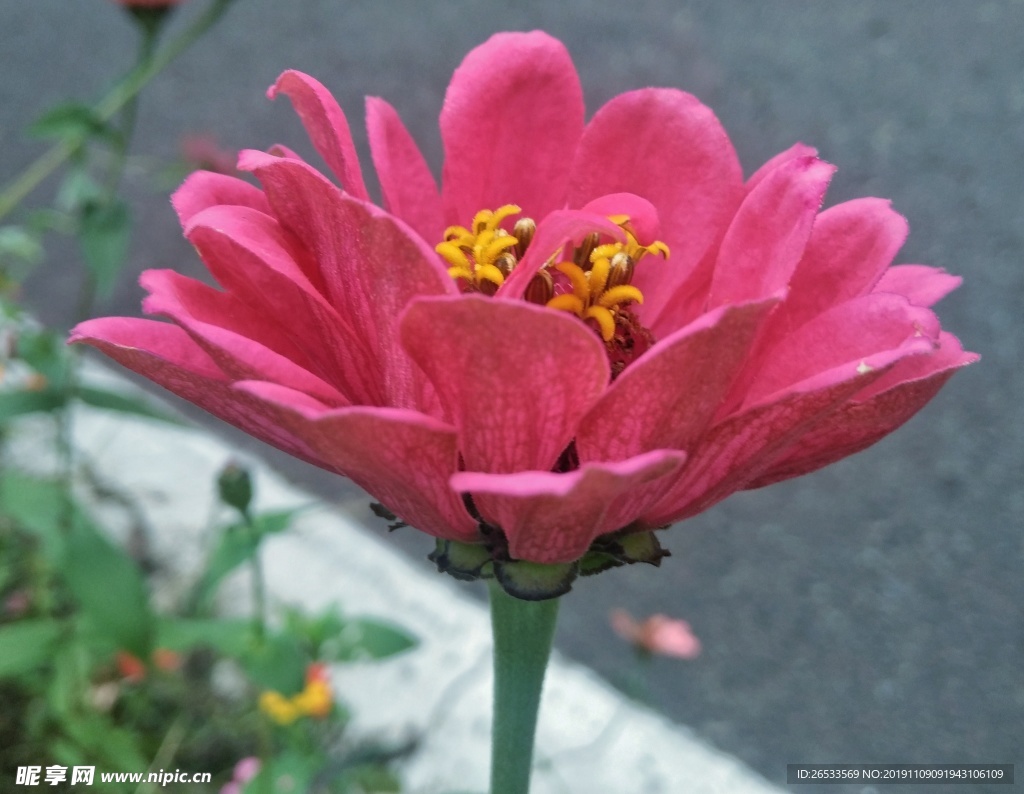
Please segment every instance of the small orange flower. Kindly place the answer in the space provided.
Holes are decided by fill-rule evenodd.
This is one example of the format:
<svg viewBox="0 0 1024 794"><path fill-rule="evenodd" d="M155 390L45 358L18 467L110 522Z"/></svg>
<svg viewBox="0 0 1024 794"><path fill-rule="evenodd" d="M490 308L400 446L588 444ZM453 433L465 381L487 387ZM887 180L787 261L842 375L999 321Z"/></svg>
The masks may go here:
<svg viewBox="0 0 1024 794"><path fill-rule="evenodd" d="M165 672L174 672L180 669L182 663L181 656L178 652L165 648L157 648L152 653L151 660L155 667Z"/></svg>
<svg viewBox="0 0 1024 794"><path fill-rule="evenodd" d="M146 667L143 661L128 651L120 650L116 654L115 661L119 673L125 681L132 683L138 683L145 679L146 673Z"/></svg>

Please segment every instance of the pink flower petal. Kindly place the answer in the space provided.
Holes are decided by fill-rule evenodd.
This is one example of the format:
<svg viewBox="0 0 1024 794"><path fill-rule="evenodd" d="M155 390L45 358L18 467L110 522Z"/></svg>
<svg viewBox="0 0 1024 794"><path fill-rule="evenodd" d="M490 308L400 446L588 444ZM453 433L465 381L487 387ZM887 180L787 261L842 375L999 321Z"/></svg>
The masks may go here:
<svg viewBox="0 0 1024 794"><path fill-rule="evenodd" d="M308 279L296 260L285 231L271 218L251 210L234 207L216 207L195 216L185 232L211 272L224 288L258 313L287 322L295 340L317 340L317 344L303 344L312 372L332 385L354 402L364 395L374 394L377 388L372 379L373 367L369 352L363 349L355 331L347 320L339 315Z"/></svg>
<svg viewBox="0 0 1024 794"><path fill-rule="evenodd" d="M914 305L929 307L937 303L948 294L961 285L962 279L941 269L922 265L899 265L888 269L874 287L874 292L889 292L905 296Z"/></svg>
<svg viewBox="0 0 1024 794"><path fill-rule="evenodd" d="M810 472L869 447L902 425L926 404L958 369L977 360L978 355L964 352L958 340L944 331L940 336L940 347L931 354L911 357L900 361L886 373L844 403L824 424L800 438L772 467L747 487L759 487Z"/></svg>
<svg viewBox="0 0 1024 794"><path fill-rule="evenodd" d="M600 395L609 380L609 366L602 342L586 324L568 314L522 302L468 295L415 300L406 312L401 325L402 342L415 362L427 373L459 434L459 445L467 469L491 473L505 473L523 470L550 470L574 436L579 421Z"/></svg>
<svg viewBox="0 0 1024 794"><path fill-rule="evenodd" d="M269 380L310 394L320 401L333 406L348 404L348 400L334 388L309 371L305 353L271 318L253 313L229 293L218 291L201 282L180 275L170 270L151 270L143 273L139 283L152 294L142 303L145 312L170 318L187 331L211 356L223 372L232 380L257 379Z"/></svg>
<svg viewBox="0 0 1024 794"><path fill-rule="evenodd" d="M786 387L849 362L855 365L881 351L896 349L910 338L937 339L939 331L938 321L930 310L910 305L904 297L885 293L873 293L837 306L805 324L772 349L758 374L746 390L745 405L754 405Z"/></svg>
<svg viewBox="0 0 1024 794"><path fill-rule="evenodd" d="M792 277L789 295L772 322L776 335L790 332L817 315L838 304L867 293L882 276L906 238L908 229L906 219L891 209L889 201L873 198L862 198L837 205L826 210L817 217L805 252Z"/></svg>
<svg viewBox="0 0 1024 794"><path fill-rule="evenodd" d="M810 157L817 158L819 153L817 149L798 142L788 149L772 157L759 168L747 181L745 186L747 193L751 192L769 173L779 166L793 159Z"/></svg>
<svg viewBox="0 0 1024 794"><path fill-rule="evenodd" d="M635 283L646 295L641 317L657 318L678 286L688 277L708 248L719 239L736 210L743 192L741 168L730 140L712 111L690 95L674 89L646 89L620 94L603 106L586 127L573 167L569 206L581 206L608 193L633 193L653 203L660 219L662 239L672 251L668 263L659 267L638 268Z"/></svg>
<svg viewBox="0 0 1024 794"><path fill-rule="evenodd" d="M312 77L294 70L288 70L281 74L267 92L268 98L274 100L279 92L288 96L306 129L315 148L337 177L346 191L358 199L369 200L347 119L335 99L325 87Z"/></svg>
<svg viewBox="0 0 1024 794"><path fill-rule="evenodd" d="M626 368L582 421L576 437L577 449L581 461L622 459L657 448L687 449L699 438L713 418L734 378L740 370L758 329L767 313L778 301L770 300L758 303L724 307L707 314L660 342L646 354ZM680 373L702 373L700 377L680 377Z"/></svg>
<svg viewBox="0 0 1024 794"><path fill-rule="evenodd" d="M393 107L382 99L369 96L366 101L366 120L371 153L381 187L384 209L408 223L429 245L441 241L444 228L440 195L435 180L419 149Z"/></svg>
<svg viewBox="0 0 1024 794"><path fill-rule="evenodd" d="M722 242L711 285L708 307L713 308L726 304L762 299L786 286L804 251L834 167L814 158L808 157L788 160L767 174L742 203Z"/></svg>
<svg viewBox="0 0 1024 794"><path fill-rule="evenodd" d="M709 508L732 493L746 487L768 470L772 463L803 435L830 416L848 398L880 377L900 360L931 351L932 343L926 339L911 339L895 350L887 350L867 358L861 367L845 366L823 373L791 386L773 396L772 400L734 414L713 427L692 452L682 475L665 493L660 501L643 515L642 522L648 526L660 526L687 518Z"/></svg>
<svg viewBox="0 0 1024 794"><path fill-rule="evenodd" d="M186 226L196 214L210 207L223 205L248 207L265 213L269 212L269 206L261 190L255 186L236 177L202 170L191 174L172 196L172 204L177 213L182 226Z"/></svg>
<svg viewBox="0 0 1024 794"><path fill-rule="evenodd" d="M500 526L508 539L510 555L515 559L543 563L564 563L580 559L598 536L621 529L626 523L613 507L614 502L632 489L675 472L686 458L684 453L667 450L660 450L613 463L588 463L571 472L521 471L511 474L492 474L469 471L456 473L450 481L457 491L472 493L475 503L486 519Z"/></svg>
<svg viewBox="0 0 1024 794"><path fill-rule="evenodd" d="M87 321L73 329L69 342L89 344L124 366L255 437L290 454L318 466L329 468L306 443L287 429L278 412L235 390L207 353L182 329L168 323L131 318L113 317Z"/></svg>
<svg viewBox="0 0 1024 794"><path fill-rule="evenodd" d="M455 431L452 427L417 412L401 409L353 407L326 412L305 409L302 401L305 396L274 384L247 382L237 386L268 404L279 406L286 415L283 420L292 432L303 439L326 463L361 486L399 517L417 529L437 537L463 541L477 540L479 535L476 524L466 511L461 498L449 485L449 479L459 466Z"/></svg>
<svg viewBox="0 0 1024 794"><path fill-rule="evenodd" d="M370 391L350 395L356 404L433 409L434 395L420 372L413 367L398 341L398 321L405 307L417 296L455 294L458 288L442 266L439 257L401 221L374 206L345 195L303 163L266 157L259 161L253 158L246 161L263 184L276 216L282 224L305 243L320 268L329 302L353 329L353 338L370 354L373 366L363 377Z"/></svg>
<svg viewBox="0 0 1024 794"><path fill-rule="evenodd" d="M630 227L641 244L648 245L659 239L661 235L660 221L656 207L649 201L635 194L629 193L614 193L601 196L588 203L580 210L605 217L620 215L628 215Z"/></svg>
<svg viewBox="0 0 1024 794"><path fill-rule="evenodd" d="M446 94L439 123L445 151L442 191L446 223L467 225L479 209L515 204L536 221L565 204L569 168L583 128L584 114L582 91L573 63L563 44L542 32L498 34L470 52L455 72Z"/></svg>

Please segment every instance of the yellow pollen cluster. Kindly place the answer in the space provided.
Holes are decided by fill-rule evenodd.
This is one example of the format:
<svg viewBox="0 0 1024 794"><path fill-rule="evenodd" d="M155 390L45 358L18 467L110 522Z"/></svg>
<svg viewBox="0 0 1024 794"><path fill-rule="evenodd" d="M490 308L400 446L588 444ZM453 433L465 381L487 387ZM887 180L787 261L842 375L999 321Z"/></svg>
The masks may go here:
<svg viewBox="0 0 1024 794"><path fill-rule="evenodd" d="M552 267L567 278L572 291L558 295L545 302L548 307L573 313L582 319L594 321L605 343L614 339L616 314L630 302L643 303L642 292L630 283L636 262L646 254L655 254L667 259L670 251L665 243L658 240L647 246L640 245L632 230L627 216L611 216L610 220L622 228L626 235L626 242L598 244L597 235L591 235L574 252L573 261L563 261Z"/></svg>
<svg viewBox="0 0 1024 794"><path fill-rule="evenodd" d="M526 290L525 299L558 310L571 312L586 321L593 321L604 342L611 342L615 334L616 317L628 303L643 303L642 292L631 284L635 264L645 255L654 254L668 259L670 249L660 240L646 246L639 243L626 215L613 215L608 218L623 230L627 241L600 244L599 234L591 234L572 253L572 259L556 263L557 252L537 273ZM448 272L452 278L464 281L471 290L494 294L521 258L532 240L536 227L530 218L521 218L510 233L501 227L502 221L522 211L520 207L509 204L493 210L483 209L475 215L470 227L452 226L445 229L444 240L434 248L449 265ZM562 275L572 291L556 294L552 269Z"/></svg>
<svg viewBox="0 0 1024 794"><path fill-rule="evenodd" d="M475 288L491 293L503 284L505 278L515 265L525 246L515 234L511 234L499 227L504 219L520 212L521 208L515 205L504 205L493 211L484 209L475 214L470 228L452 225L445 230L444 239L435 249L450 265L448 272L453 279L463 279Z"/></svg>

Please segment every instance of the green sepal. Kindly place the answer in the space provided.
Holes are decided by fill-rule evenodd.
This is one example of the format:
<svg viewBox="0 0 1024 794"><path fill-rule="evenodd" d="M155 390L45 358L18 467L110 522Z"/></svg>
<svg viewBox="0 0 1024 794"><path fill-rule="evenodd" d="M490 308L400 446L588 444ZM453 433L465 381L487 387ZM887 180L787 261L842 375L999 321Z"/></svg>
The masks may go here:
<svg viewBox="0 0 1024 794"><path fill-rule="evenodd" d="M662 547L654 531L644 531L624 535L616 539L622 550L621 561L628 563L646 563L659 567L663 558L671 556L670 552Z"/></svg>
<svg viewBox="0 0 1024 794"><path fill-rule="evenodd" d="M481 578L491 578L492 574L488 566L491 561L491 552L486 546L439 539L437 539L435 550L428 555L428 559L435 563L439 572L447 573L457 579L465 581L474 581Z"/></svg>
<svg viewBox="0 0 1024 794"><path fill-rule="evenodd" d="M580 576L589 576L598 574L610 569L624 565L624 561L620 559L614 554L603 551L591 550L579 561L580 571L579 569Z"/></svg>
<svg viewBox="0 0 1024 794"><path fill-rule="evenodd" d="M570 591L580 569L579 562L556 564L543 564L524 561L500 561L494 560L494 576L507 594L519 599L529 601L541 601L559 597Z"/></svg>

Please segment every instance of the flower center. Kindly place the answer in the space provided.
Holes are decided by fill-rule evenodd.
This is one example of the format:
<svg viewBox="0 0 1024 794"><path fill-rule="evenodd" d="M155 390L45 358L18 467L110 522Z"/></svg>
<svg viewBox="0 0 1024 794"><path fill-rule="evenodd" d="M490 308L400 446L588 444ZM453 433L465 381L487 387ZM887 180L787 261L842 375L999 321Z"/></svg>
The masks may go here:
<svg viewBox="0 0 1024 794"><path fill-rule="evenodd" d="M629 310L630 304L643 302L642 292L631 283L636 263L649 253L668 259L670 249L660 240L644 246L638 241L626 215L613 215L608 218L623 230L627 241L602 242L599 234L588 235L580 245L568 251L554 251L528 285L523 298L529 301L574 314L592 326L608 346L628 345L631 354L621 365L620 369L643 350L632 352L637 340L642 339L644 349L653 341ZM522 258L535 235L536 225L531 218L519 218L510 232L500 227L505 220L522 212L517 205L505 205L495 210L483 209L475 215L470 227L452 226L445 230L444 239L435 249L449 265L448 274L464 284L464 290L493 295Z"/></svg>

